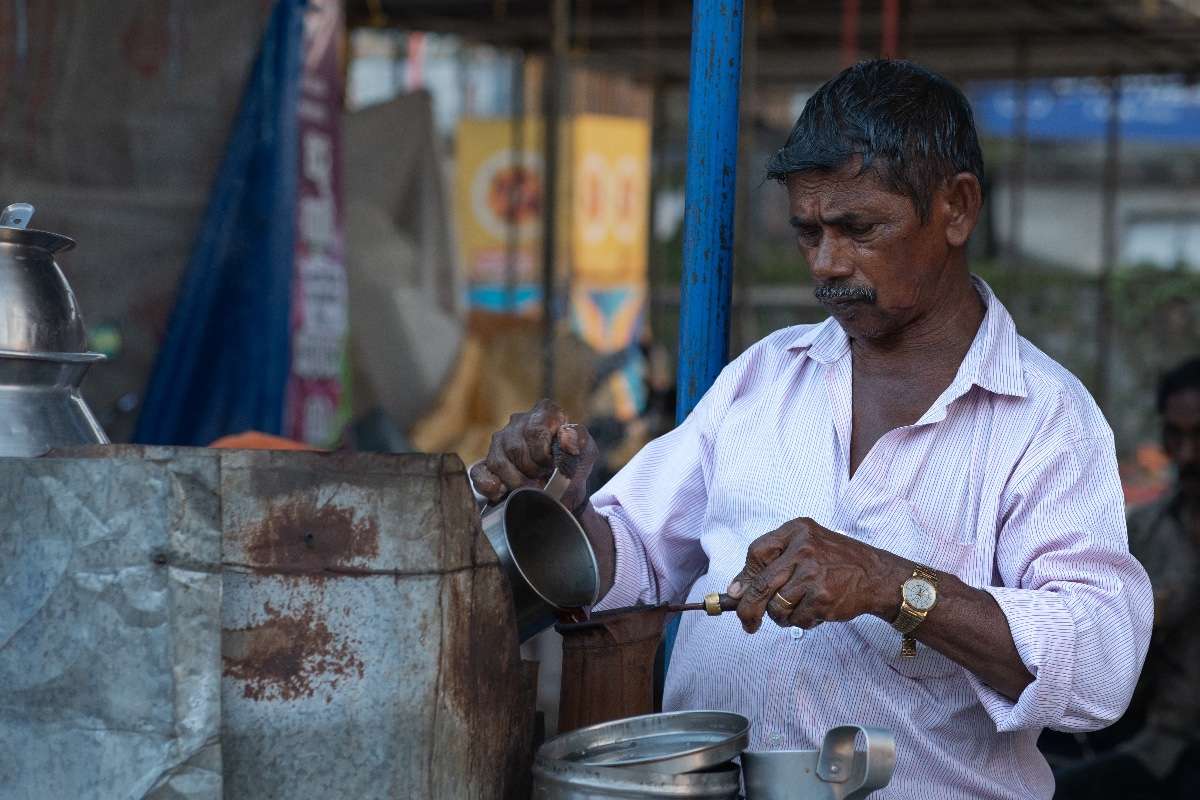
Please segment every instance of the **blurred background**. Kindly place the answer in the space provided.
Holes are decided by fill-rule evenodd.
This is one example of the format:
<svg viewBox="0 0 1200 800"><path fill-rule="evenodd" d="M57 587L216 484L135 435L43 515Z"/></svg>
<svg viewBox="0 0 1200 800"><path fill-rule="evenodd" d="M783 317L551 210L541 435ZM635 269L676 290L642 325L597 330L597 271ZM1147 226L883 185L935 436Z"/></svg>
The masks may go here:
<svg viewBox="0 0 1200 800"><path fill-rule="evenodd" d="M0 182L6 202L28 201L37 208L33 226L73 236L79 247L59 259L79 298L94 348L111 357L88 376L84 393L114 441L196 444L253 429L322 447L459 452L468 463L484 454L492 430L543 395L554 395L601 440L609 475L646 441L674 425L674 371L681 265L690 3L674 0L232 0L36 0L0 2ZM1138 503L1161 492L1168 478L1154 420L1153 381L1200 342L1200 3L1193 0L817 0L801 3L746 0L732 354L778 327L821 319L788 227L783 189L763 179L763 162L782 142L810 92L848 63L880 55L910 57L960 83L974 104L989 173L984 219L973 241L975 269L996 288L1028 338L1083 378L1115 428L1128 499Z"/></svg>

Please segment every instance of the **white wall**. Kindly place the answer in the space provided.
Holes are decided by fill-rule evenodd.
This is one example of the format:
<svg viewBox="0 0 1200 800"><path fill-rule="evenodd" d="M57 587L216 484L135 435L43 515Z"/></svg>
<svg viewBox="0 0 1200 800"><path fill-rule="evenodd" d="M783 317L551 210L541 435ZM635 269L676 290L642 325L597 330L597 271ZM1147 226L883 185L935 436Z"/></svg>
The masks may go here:
<svg viewBox="0 0 1200 800"><path fill-rule="evenodd" d="M1019 242L1021 250L1033 258L1079 268L1090 273L1100 271L1103 214L1100 178L1099 174L1094 185L1078 183L1062 184L1026 184ZM1121 228L1118 234L1118 247L1123 257L1143 258L1152 250L1158 253L1162 248L1148 241L1154 230L1149 223L1155 219L1176 221L1169 231L1157 226L1166 237L1178 234L1180 219L1200 220L1200 186L1184 188L1125 188L1118 193L1117 216ZM997 239L1002 246L1007 246L1010 234L1008 186L997 183L988 199L995 215ZM1200 267L1200 250L1189 258L1193 267Z"/></svg>

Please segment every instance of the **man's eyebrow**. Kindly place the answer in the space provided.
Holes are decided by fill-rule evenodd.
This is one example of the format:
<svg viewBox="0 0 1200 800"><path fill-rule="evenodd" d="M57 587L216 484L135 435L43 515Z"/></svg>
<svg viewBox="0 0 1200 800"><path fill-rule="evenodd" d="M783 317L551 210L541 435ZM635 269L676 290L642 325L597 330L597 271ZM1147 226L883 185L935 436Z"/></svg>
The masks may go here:
<svg viewBox="0 0 1200 800"><path fill-rule="evenodd" d="M790 217L789 222L791 226L797 229L822 224L835 227L846 226L853 226L862 224L864 216L854 211L849 211L843 213L824 218L821 223L794 215Z"/></svg>

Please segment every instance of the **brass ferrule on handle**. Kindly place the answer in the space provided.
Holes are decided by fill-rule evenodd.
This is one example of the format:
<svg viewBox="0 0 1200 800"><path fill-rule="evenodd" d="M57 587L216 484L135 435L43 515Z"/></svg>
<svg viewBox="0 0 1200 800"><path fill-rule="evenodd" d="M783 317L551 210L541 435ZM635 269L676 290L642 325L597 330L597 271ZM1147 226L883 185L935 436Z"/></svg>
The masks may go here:
<svg viewBox="0 0 1200 800"><path fill-rule="evenodd" d="M671 612L694 611L702 610L710 616L718 616L727 611L735 610L738 605L738 600L725 593L710 593L704 596L703 602L667 605L667 610Z"/></svg>

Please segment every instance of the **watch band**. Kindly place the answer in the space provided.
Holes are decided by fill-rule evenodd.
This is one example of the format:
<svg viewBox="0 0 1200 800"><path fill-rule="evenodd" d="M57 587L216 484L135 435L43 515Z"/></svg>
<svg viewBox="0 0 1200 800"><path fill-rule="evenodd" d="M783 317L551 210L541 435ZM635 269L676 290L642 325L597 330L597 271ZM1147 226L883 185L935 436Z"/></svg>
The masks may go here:
<svg viewBox="0 0 1200 800"><path fill-rule="evenodd" d="M928 615L929 610L920 610L913 607L904 599L902 592L901 604L898 614L891 624L902 636L900 656L904 658L915 657L917 652L915 639L912 634ZM938 584L938 577L931 569L917 565L909 579L918 578L925 580L934 586L935 590Z"/></svg>

